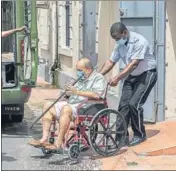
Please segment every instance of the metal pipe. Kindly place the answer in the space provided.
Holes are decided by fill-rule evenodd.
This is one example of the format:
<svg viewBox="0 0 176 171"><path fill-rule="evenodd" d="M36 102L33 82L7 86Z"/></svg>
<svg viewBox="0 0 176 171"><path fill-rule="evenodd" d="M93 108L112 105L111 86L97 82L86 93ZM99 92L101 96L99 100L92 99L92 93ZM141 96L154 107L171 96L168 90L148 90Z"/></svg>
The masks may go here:
<svg viewBox="0 0 176 171"><path fill-rule="evenodd" d="M59 36L58 33L58 1L55 2L56 8L55 22L54 27L55 25L54 31L55 29L55 42L54 40L55 45L52 46L55 46L55 55L53 63L50 68L50 72L52 77L52 85L53 85L57 84L55 83L55 79L56 75L55 76L55 71L57 68L61 69L61 65L59 56L58 51L58 46L59 48L58 43Z"/></svg>
<svg viewBox="0 0 176 171"><path fill-rule="evenodd" d="M157 34L156 30L157 26L157 16L158 18L157 13L157 8L156 1L153 1L154 5L154 9L153 20L153 38L154 36L153 45L153 53L156 59L157 51L157 47L156 49L157 45ZM154 112L153 110L154 114L154 117L152 121L149 122L155 124L157 119L157 111L158 107L157 102L157 83L156 86L154 88Z"/></svg>
<svg viewBox="0 0 176 171"><path fill-rule="evenodd" d="M61 65L60 60L58 53L58 1L56 1L56 29L55 27L56 31L56 45L55 43L56 48L55 51L56 49L55 58L55 62L57 67L55 67L61 69Z"/></svg>

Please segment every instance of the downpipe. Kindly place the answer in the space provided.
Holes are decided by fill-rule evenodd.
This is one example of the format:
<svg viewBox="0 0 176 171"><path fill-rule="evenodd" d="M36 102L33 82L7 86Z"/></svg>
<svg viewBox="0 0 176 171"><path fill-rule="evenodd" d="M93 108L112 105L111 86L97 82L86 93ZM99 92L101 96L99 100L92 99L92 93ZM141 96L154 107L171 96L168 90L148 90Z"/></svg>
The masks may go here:
<svg viewBox="0 0 176 171"><path fill-rule="evenodd" d="M56 86L56 69L59 69L57 68L61 69L61 67L58 51L58 7L57 9L58 5L58 1L54 2L56 3L56 9L55 24L55 29L54 27L55 31L55 38L56 36L55 43L55 56L54 63L51 65L50 70L50 74L52 78L51 84L54 86Z"/></svg>

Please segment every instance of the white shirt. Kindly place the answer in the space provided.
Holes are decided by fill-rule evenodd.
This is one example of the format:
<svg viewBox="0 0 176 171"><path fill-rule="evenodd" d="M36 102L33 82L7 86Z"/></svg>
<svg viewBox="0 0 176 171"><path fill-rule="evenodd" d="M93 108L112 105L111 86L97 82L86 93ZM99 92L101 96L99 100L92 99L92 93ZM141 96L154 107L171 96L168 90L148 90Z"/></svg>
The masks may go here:
<svg viewBox="0 0 176 171"><path fill-rule="evenodd" d="M95 71L94 70L91 74L86 80L77 82L75 85L75 88L80 91L83 91L94 92L100 96L102 98L104 98L105 95L105 91L107 86L107 82L105 78L102 74L98 73ZM87 97L75 95L71 95L69 98L68 103L71 104L71 105L76 107L76 108L87 99ZM86 104L85 103L82 107L84 106L85 108Z"/></svg>
<svg viewBox="0 0 176 171"><path fill-rule="evenodd" d="M130 31L129 34L130 36L127 45L120 45L117 43L116 42L115 47L111 55L110 60L114 62L118 62L120 58L126 66L127 65L133 60L136 59L141 59L141 60L138 65L132 72L130 75L137 76L135 75L139 75L146 71L153 69L155 69L157 65L156 66L156 61L150 48L148 40L143 36L137 33Z"/></svg>

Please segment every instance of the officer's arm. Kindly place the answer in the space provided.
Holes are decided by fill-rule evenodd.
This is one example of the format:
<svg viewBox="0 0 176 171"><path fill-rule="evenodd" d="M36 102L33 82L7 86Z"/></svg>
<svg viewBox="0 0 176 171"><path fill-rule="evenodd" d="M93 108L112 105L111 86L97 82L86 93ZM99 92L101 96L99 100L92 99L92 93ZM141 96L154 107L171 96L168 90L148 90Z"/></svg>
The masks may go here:
<svg viewBox="0 0 176 171"><path fill-rule="evenodd" d="M102 67L100 71L101 74L104 75L106 75L114 66L115 64L116 63L110 60L107 60Z"/></svg>
<svg viewBox="0 0 176 171"><path fill-rule="evenodd" d="M101 74L104 75L105 75L115 66L116 62L118 62L120 58L118 49L119 45L116 43L111 55L110 59L106 61L100 71Z"/></svg>
<svg viewBox="0 0 176 171"><path fill-rule="evenodd" d="M131 57L131 61L120 74L115 78L117 78L117 82L118 81L124 78L134 70L138 65L141 60L143 60L148 48L149 44L147 40L145 39L141 39L141 40L135 43L132 56Z"/></svg>
<svg viewBox="0 0 176 171"><path fill-rule="evenodd" d="M139 59L135 59L130 62L132 63L129 63L117 77L117 81L119 81L124 78L134 70L138 65L140 61Z"/></svg>

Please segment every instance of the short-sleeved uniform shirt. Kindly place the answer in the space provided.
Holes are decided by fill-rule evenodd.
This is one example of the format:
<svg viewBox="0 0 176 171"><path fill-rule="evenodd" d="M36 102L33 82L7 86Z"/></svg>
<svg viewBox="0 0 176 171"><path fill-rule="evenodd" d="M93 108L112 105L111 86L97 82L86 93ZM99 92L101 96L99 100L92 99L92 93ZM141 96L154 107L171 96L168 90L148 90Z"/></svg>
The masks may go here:
<svg viewBox="0 0 176 171"><path fill-rule="evenodd" d="M136 68L130 74L130 75L135 76L139 75L146 71L157 68L156 67L156 61L150 47L148 40L143 36L135 32L130 31L129 34L130 34L129 39L127 45L120 45L117 43L116 42L115 47L111 55L110 60L114 62L118 62L120 58L126 66L127 65L131 62L131 61L135 59L139 59L141 60Z"/></svg>
<svg viewBox="0 0 176 171"><path fill-rule="evenodd" d="M79 81L79 82L75 84L75 88L80 91L93 92L97 93L101 98L104 98L105 94L106 86L107 86L107 82L103 75L99 73L98 73L95 71L93 71L89 77L85 80L83 81ZM88 98L86 97L75 95L71 95L68 100L68 104L69 104L77 108L80 103L82 103ZM85 106L84 107L86 106L86 104L81 107Z"/></svg>

